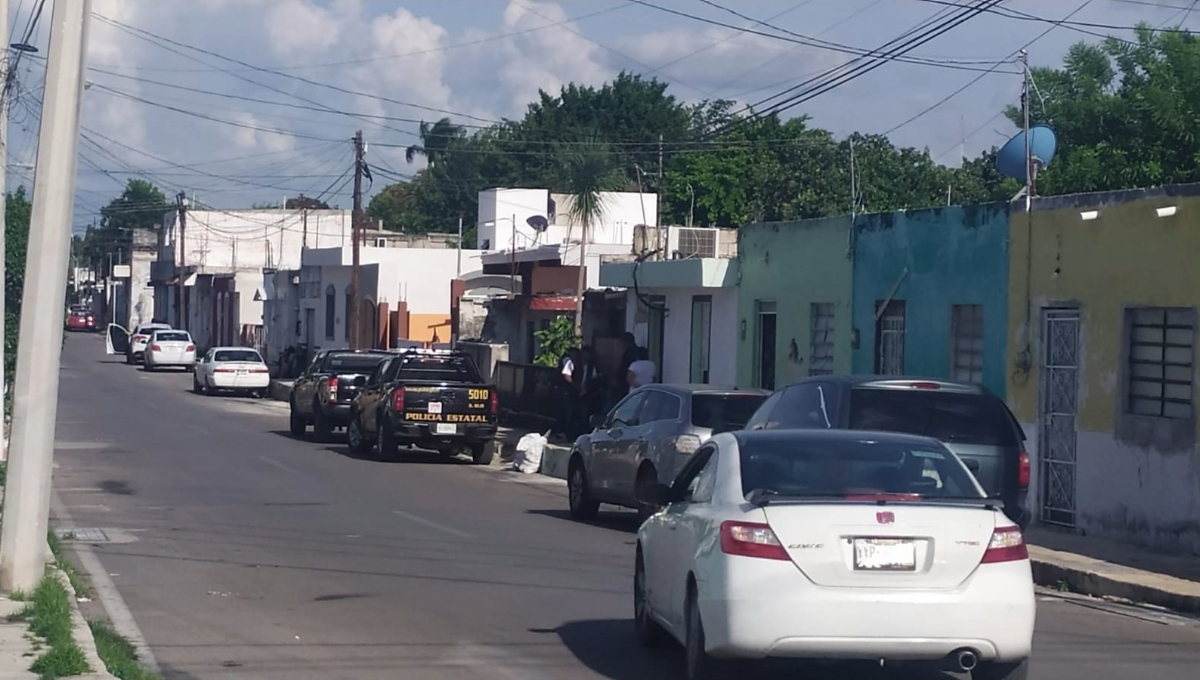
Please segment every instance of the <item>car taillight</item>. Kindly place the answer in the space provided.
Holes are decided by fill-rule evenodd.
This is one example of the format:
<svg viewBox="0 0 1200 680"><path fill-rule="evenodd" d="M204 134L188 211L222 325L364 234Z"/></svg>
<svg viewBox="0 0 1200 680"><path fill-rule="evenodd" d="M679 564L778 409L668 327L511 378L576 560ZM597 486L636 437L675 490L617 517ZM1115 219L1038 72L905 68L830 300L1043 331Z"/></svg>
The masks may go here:
<svg viewBox="0 0 1200 680"><path fill-rule="evenodd" d="M397 387L393 393L392 402L392 410L398 412L402 412L405 407L405 387Z"/></svg>
<svg viewBox="0 0 1200 680"><path fill-rule="evenodd" d="M232 368L216 368L213 373L233 373L237 371Z"/></svg>
<svg viewBox="0 0 1200 680"><path fill-rule="evenodd" d="M914 389L920 389L935 390L940 389L940 384L933 382L913 382L908 386Z"/></svg>
<svg viewBox="0 0 1200 680"><path fill-rule="evenodd" d="M328 382L328 390L329 400L335 403L338 399L338 386L339 382L336 377L331 377Z"/></svg>
<svg viewBox="0 0 1200 680"><path fill-rule="evenodd" d="M195 347L194 345L190 344L186 346L185 351L188 352L194 352L196 348Z"/></svg>
<svg viewBox="0 0 1200 680"><path fill-rule="evenodd" d="M256 373L268 373L269 369L268 368L264 366L265 367L258 367L251 369L251 372Z"/></svg>
<svg viewBox="0 0 1200 680"><path fill-rule="evenodd" d="M724 521L720 527L720 544L722 552L729 555L778 560L788 560L789 558L786 551L770 527L765 524Z"/></svg>
<svg viewBox="0 0 1200 680"><path fill-rule="evenodd" d="M1023 450L1019 455L1018 464L1018 484L1021 490L1025 490L1029 488L1031 473L1031 466L1029 454Z"/></svg>
<svg viewBox="0 0 1200 680"><path fill-rule="evenodd" d="M684 434L686 435L679 435L675 440L675 447L678 453L687 455L693 453L699 448L701 441L699 437L695 435Z"/></svg>
<svg viewBox="0 0 1200 680"><path fill-rule="evenodd" d="M148 338L147 336L141 335L137 335L133 336L133 341L136 342L145 342Z"/></svg>
<svg viewBox="0 0 1200 680"><path fill-rule="evenodd" d="M499 410L499 405L498 394L495 390L491 390L489 397L489 413L494 416L498 414Z"/></svg>
<svg viewBox="0 0 1200 680"><path fill-rule="evenodd" d="M981 563L986 564L1025 560L1029 558L1027 546L1023 539L1021 531L1015 526L995 528L987 549L984 554Z"/></svg>
<svg viewBox="0 0 1200 680"><path fill-rule="evenodd" d="M155 345L151 345L151 350L157 352L161 351L161 346L154 344Z"/></svg>

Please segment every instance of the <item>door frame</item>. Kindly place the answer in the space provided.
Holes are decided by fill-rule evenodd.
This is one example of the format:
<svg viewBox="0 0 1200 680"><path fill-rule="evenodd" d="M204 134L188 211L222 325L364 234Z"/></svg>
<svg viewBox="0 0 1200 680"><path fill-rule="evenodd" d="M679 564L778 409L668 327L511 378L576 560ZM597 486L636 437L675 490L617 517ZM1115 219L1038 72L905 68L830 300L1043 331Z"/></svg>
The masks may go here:
<svg viewBox="0 0 1200 680"><path fill-rule="evenodd" d="M1081 366L1079 347L1079 337L1082 327L1080 306L1076 304L1058 303L1040 308L1040 345L1038 349L1038 406L1036 419L1038 455L1037 503L1039 520L1044 523L1074 528L1077 522L1077 457L1079 377ZM1071 417L1070 451L1067 457L1051 458L1049 417L1053 405L1050 392L1053 386L1051 375L1053 371L1071 372L1072 410L1058 415ZM1051 324L1062 323L1074 325L1073 364L1050 364L1053 349L1051 345ZM1050 487L1057 482L1066 507L1052 505Z"/></svg>
<svg viewBox="0 0 1200 680"><path fill-rule="evenodd" d="M755 387L763 388L765 383L763 372L763 349L764 345L763 328L763 320L766 315L774 318L773 338L771 343L775 375L770 376L770 389L775 390L778 373L778 306L776 300L755 300L753 360L752 374ZM769 311L765 308L769 307Z"/></svg>
<svg viewBox="0 0 1200 680"><path fill-rule="evenodd" d="M689 382L696 383L708 384L711 377L713 295L693 295L691 299L691 323L689 337ZM700 376L695 375L696 361L696 340L701 342L702 351ZM698 305L702 309L707 307L707 315L705 319L697 319L697 309ZM707 327L701 329L703 336L697 339L697 322L706 321Z"/></svg>

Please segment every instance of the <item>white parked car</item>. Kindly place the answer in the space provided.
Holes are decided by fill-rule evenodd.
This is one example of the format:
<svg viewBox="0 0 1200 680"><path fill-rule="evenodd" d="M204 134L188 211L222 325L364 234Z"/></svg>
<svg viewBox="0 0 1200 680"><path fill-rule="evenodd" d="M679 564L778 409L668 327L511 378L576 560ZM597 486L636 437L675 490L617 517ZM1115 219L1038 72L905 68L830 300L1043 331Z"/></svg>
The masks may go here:
<svg viewBox="0 0 1200 680"><path fill-rule="evenodd" d="M262 397L266 396L270 382L269 370L261 356L255 349L243 347L217 347L209 350L196 365L193 380L193 390L199 394L212 394L219 391L225 391L252 394Z"/></svg>
<svg viewBox="0 0 1200 680"><path fill-rule="evenodd" d="M826 430L765 431L718 434L697 450L672 486L657 489L665 508L645 521L638 533L635 573L635 623L639 640L648 645L670 635L684 645L688 680L714 677L737 659L787 658L935 663L950 671L971 671L974 680L1023 680L1028 675L1036 608L1028 551L1020 531L1003 513L1000 501L988 499L961 460L937 440L901 434Z"/></svg>
<svg viewBox="0 0 1200 680"><path fill-rule="evenodd" d="M187 331L173 329L157 329L152 331L143 354L144 366L146 370L151 371L169 367L180 368L190 370L194 367L196 360L196 347L190 335Z"/></svg>

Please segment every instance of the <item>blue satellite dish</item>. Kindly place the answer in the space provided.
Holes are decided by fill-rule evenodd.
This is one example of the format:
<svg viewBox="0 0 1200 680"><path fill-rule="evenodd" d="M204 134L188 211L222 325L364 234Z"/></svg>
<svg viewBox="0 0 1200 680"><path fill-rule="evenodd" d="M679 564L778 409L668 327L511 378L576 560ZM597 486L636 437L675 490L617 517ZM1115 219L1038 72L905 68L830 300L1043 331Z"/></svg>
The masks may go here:
<svg viewBox="0 0 1200 680"><path fill-rule="evenodd" d="M996 163L998 171L1002 174L1026 182L1025 143L1025 132L1020 132L1009 140L998 152ZM1035 164L1035 172L1048 166L1055 153L1057 142L1055 133L1047 126L1036 126L1029 129L1030 141L1030 153Z"/></svg>

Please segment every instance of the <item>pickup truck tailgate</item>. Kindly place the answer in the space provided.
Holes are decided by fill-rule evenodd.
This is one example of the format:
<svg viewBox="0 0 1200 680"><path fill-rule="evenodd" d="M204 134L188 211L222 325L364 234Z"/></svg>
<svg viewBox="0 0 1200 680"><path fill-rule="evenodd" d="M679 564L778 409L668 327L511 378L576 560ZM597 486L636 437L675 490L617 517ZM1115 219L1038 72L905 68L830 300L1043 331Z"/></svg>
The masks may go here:
<svg viewBox="0 0 1200 680"><path fill-rule="evenodd" d="M489 423L494 421L492 389L486 385L452 385L405 382L403 386L404 392L404 409L400 416L403 420L423 422L466 423Z"/></svg>

